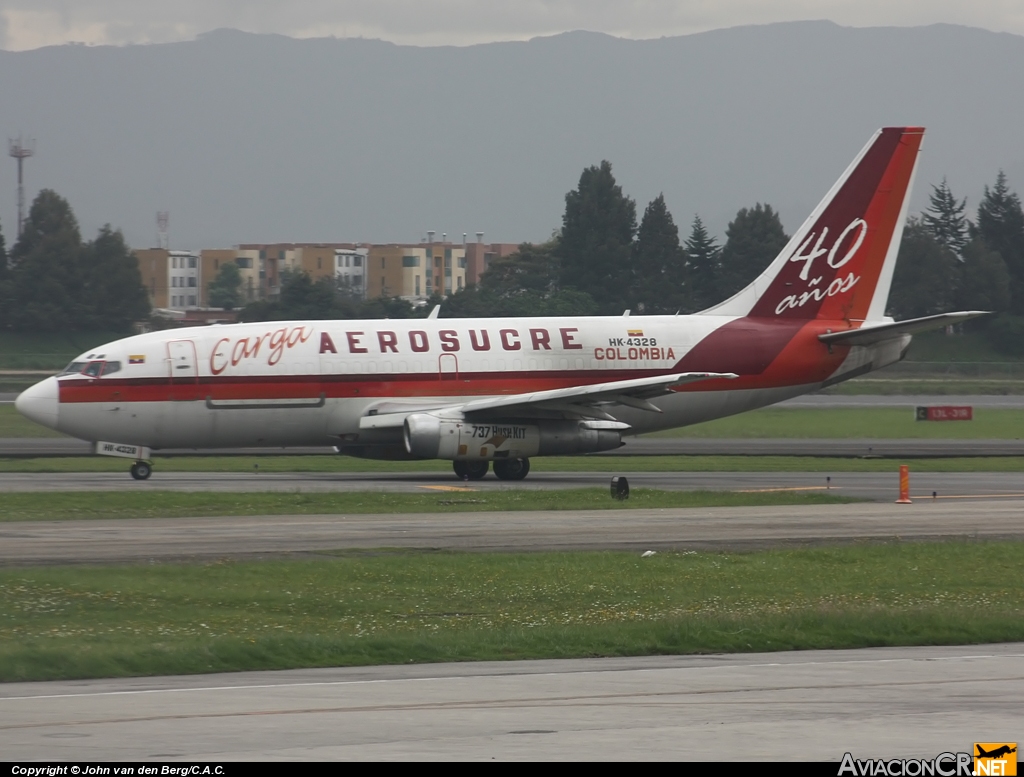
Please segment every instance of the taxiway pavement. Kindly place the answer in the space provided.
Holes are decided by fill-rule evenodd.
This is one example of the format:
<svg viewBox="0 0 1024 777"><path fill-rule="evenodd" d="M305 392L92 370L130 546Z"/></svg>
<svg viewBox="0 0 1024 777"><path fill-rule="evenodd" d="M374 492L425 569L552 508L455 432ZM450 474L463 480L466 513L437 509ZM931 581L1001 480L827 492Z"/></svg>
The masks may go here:
<svg viewBox="0 0 1024 777"><path fill-rule="evenodd" d="M858 439L802 438L705 438L637 437L627 439L623 447L593 456L718 455L735 455L893 458L898 457L940 458L993 456L998 457L1024 455L1024 440L1010 439L893 439L871 438ZM16 458L89 456L94 454L92 443L70 438L0 438L0 457ZM165 449L154 452L158 457L173 456L211 456L336 455L333 446L305 446L305 447L229 449Z"/></svg>
<svg viewBox="0 0 1024 777"><path fill-rule="evenodd" d="M909 505L878 503L800 506L429 513L285 515L146 519L0 522L0 566L167 561L202 561L221 558L257 558L316 555L341 550L389 548L432 550L495 551L745 549L859 541L1024 538L1024 498L991 501L966 511L963 502L926 500ZM456 503L469 495L451 495Z"/></svg>
<svg viewBox="0 0 1024 777"><path fill-rule="evenodd" d="M127 462L124 472L83 473L0 473L0 492L115 491L145 493L155 491L200 492L295 492L314 493L364 491L412 493L465 489L476 498L500 490L517 489L540 490L592 487L608 488L612 474L626 475L631 487L669 490L828 491L838 495L880 501L894 501L898 495L898 477L895 471L882 472L645 472L640 458L635 466L623 466L619 472L532 472L523 482L500 481L492 474L479 481L459 482L451 472L400 473L258 472L168 472L156 468L149 481L133 481L127 471ZM940 500L1024 498L1024 472L919 472L911 468L911 492L914 499L931 499L933 494Z"/></svg>
<svg viewBox="0 0 1024 777"><path fill-rule="evenodd" d="M7 761L65 761L159 759L180 761L277 760L668 760L705 760L723 764L751 760L840 760L847 751L857 758L932 758L945 751L971 751L973 742L1019 741L1024 725L1024 643L957 647L925 647L703 656L673 656L373 667L41 683L10 683L0 686L0 750Z"/></svg>

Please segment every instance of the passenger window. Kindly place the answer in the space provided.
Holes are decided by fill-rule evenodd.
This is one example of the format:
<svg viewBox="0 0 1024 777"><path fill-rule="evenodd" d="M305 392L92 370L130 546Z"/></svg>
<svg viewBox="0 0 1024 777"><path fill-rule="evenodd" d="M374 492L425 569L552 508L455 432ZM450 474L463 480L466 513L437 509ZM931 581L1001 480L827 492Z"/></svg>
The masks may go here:
<svg viewBox="0 0 1024 777"><path fill-rule="evenodd" d="M84 375L95 378L99 377L103 368L104 362L100 361L95 361L89 363L82 372Z"/></svg>

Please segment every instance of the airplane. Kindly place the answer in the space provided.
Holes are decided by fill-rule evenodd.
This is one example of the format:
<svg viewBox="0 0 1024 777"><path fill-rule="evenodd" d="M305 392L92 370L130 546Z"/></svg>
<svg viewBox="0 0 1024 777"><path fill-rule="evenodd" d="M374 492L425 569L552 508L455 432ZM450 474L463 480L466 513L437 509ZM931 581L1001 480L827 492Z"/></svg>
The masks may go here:
<svg viewBox="0 0 1024 777"><path fill-rule="evenodd" d="M980 745L976 744L975 746L977 751L976 758L991 758L995 759L1005 755L1015 753L1018 749L1015 747L1011 747L1008 745L1003 745L990 752L984 750Z"/></svg>
<svg viewBox="0 0 1024 777"><path fill-rule="evenodd" d="M745 288L718 305L693 315L539 318L439 319L436 307L428 319L263 322L150 332L107 343L76 357L63 372L26 389L16 400L17 410L40 425L95 443L96 453L132 459L131 476L144 481L152 473L151 453L158 449L334 445L339 453L371 459L450 459L459 479L480 479L492 468L499 479L513 481L527 477L532 457L617 450L628 436L693 424L756 409L862 375L902 360L914 334L986 314L982 311L962 311L897 322L884 315L923 134L921 127L888 127L877 131L766 270Z"/></svg>

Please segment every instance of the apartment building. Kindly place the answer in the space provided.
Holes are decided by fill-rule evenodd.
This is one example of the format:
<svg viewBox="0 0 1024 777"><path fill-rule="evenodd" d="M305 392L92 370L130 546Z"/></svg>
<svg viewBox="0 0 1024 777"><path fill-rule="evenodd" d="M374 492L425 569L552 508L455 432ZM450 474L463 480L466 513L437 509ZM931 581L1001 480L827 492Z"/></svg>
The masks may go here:
<svg viewBox="0 0 1024 777"><path fill-rule="evenodd" d="M163 249L141 249L135 251L143 281L149 293L152 308L182 311L203 306L202 296L200 254L187 251L174 251Z"/></svg>
<svg viewBox="0 0 1024 777"><path fill-rule="evenodd" d="M412 301L425 299L435 294L446 296L465 287L466 283L466 264L464 247L445 243L423 243L419 244L402 244L374 245L369 247L366 274L366 298L385 297L399 297Z"/></svg>
<svg viewBox="0 0 1024 777"><path fill-rule="evenodd" d="M241 304L263 299L276 299L280 293L282 273L305 272L315 281L330 277L365 298L397 296L410 301L424 300L434 295L447 296L479 281L493 259L513 253L519 247L512 243L459 245L444 241L403 244L360 245L355 243L245 244L229 249L204 249L200 252L138 249L135 253L154 308L181 311L209 306L209 288L226 262L236 264L241 276Z"/></svg>
<svg viewBox="0 0 1024 777"><path fill-rule="evenodd" d="M354 295L365 298L366 292L366 268L369 249L365 247L355 247L353 248L335 248L334 256L335 277L339 285L347 289Z"/></svg>

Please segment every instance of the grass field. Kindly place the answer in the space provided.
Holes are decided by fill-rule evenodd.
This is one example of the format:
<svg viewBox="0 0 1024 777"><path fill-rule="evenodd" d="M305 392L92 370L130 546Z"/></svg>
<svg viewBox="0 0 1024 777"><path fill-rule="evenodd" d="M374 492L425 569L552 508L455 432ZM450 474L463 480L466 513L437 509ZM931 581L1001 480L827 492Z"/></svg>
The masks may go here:
<svg viewBox="0 0 1024 777"><path fill-rule="evenodd" d="M894 544L748 553L660 553L647 559L628 553L453 554L449 553L352 553L321 561L0 569L0 680L11 681L416 662L753 651L928 644L966 644L1024 639L1024 544L1019 542Z"/></svg>
<svg viewBox="0 0 1024 777"><path fill-rule="evenodd" d="M6 332L0 335L0 370L28 369L55 370L62 368L76 356L94 347L127 336L123 333L105 332L81 332L73 331L58 333L38 333L34 334Z"/></svg>
<svg viewBox="0 0 1024 777"><path fill-rule="evenodd" d="M655 433L655 437L730 438L834 438L853 439L876 438L899 439L1018 439L1024 436L1024 410L981 408L975 409L973 421L939 422L916 422L913 408L780 408L770 407L696 425Z"/></svg>
<svg viewBox="0 0 1024 777"><path fill-rule="evenodd" d="M232 515L423 513L587 509L617 509L822 504L848 503L858 500L818 491L743 492L632 490L628 501L613 500L606 489L591 488L544 491L513 489L483 493L469 490L453 485L451 490L412 494L384 492L289 493L271 492L234 493L153 491L144 493L102 492L6 493L0 503L0 522L9 521L225 516Z"/></svg>

